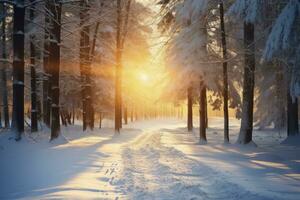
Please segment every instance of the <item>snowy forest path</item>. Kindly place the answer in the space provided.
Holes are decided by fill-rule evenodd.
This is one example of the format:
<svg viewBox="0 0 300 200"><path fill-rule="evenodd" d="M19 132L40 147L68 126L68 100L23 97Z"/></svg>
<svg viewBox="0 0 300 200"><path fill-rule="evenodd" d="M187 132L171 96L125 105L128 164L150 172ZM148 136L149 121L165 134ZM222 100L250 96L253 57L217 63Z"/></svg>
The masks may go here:
<svg viewBox="0 0 300 200"><path fill-rule="evenodd" d="M176 135L181 134L178 130L168 129L160 129L145 132L132 142L123 146L122 150L123 168L121 178L115 182L124 195L123 198L128 199L187 199L191 200L212 199L220 199L238 200L242 199L253 200L262 200L275 199L265 196L261 196L248 190L237 183L231 182L221 172L213 170L210 166L196 160L174 147L174 145L180 145L186 142L184 137L176 137Z"/></svg>
<svg viewBox="0 0 300 200"><path fill-rule="evenodd" d="M27 138L19 143L9 140L11 134L3 134L0 138L0 156L3 161L0 166L0 199L96 199L123 200L158 199L199 200L203 199L254 200L282 199L293 200L299 199L300 176L298 155L300 151L298 147L286 146L272 147L268 142L266 147L250 147L244 148L234 145L223 145L222 120L211 118L207 136L209 141L207 145L199 145L198 131L196 127L194 133L186 131L186 121L174 119L139 121L124 126L120 134L114 134L114 130L110 128L85 132L79 131L77 127L70 127L64 130L64 135L69 141L61 144L50 143L41 132L34 142ZM233 142L238 129L233 126L231 137ZM263 136L260 131L259 137L254 137L259 141Z"/></svg>

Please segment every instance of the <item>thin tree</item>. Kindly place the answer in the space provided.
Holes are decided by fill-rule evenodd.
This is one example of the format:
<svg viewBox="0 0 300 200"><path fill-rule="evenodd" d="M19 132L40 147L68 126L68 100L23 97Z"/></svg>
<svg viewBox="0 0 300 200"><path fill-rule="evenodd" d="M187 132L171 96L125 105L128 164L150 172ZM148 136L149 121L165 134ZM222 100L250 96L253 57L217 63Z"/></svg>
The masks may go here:
<svg viewBox="0 0 300 200"><path fill-rule="evenodd" d="M252 141L253 119L253 109L254 95L255 73L255 55L254 32L254 23L246 21L244 23L244 48L245 58L244 73L243 92L242 115L240 132L238 138L237 143L244 144L250 143Z"/></svg>
<svg viewBox="0 0 300 200"><path fill-rule="evenodd" d="M192 90L193 90L191 86L187 89L187 123L188 131L192 131L193 129L193 103Z"/></svg>
<svg viewBox="0 0 300 200"><path fill-rule="evenodd" d="M200 128L199 126L200 136L200 143L204 144L207 142L206 133L206 117L207 103L206 92L207 90L205 84L203 80L201 80L200 83L199 100L199 120Z"/></svg>
<svg viewBox="0 0 300 200"><path fill-rule="evenodd" d="M120 132L122 116L121 113L121 66L121 58L122 54L121 43L121 0L117 0L117 21L116 40L116 62L115 81L115 131L119 133Z"/></svg>
<svg viewBox="0 0 300 200"><path fill-rule="evenodd" d="M287 133L288 137L291 136L299 135L299 124L298 118L299 120L298 113L298 99L296 98L293 99L290 92L290 88L288 86L287 91Z"/></svg>
<svg viewBox="0 0 300 200"><path fill-rule="evenodd" d="M60 53L61 31L61 5L59 0L55 0L50 2L49 3L49 8L51 14L50 25L51 23L50 30L49 59L49 71L51 75L51 86L52 84L51 91L52 95L51 102L52 100L51 109L51 140L52 140L58 137L60 133L60 119L59 96L59 82L60 60Z"/></svg>
<svg viewBox="0 0 300 200"><path fill-rule="evenodd" d="M127 106L124 106L124 122L126 126L128 123L128 111Z"/></svg>
<svg viewBox="0 0 300 200"><path fill-rule="evenodd" d="M228 64L227 59L227 50L225 29L224 16L224 7L223 0L220 0L219 6L220 16L220 21L221 37L222 43L223 63L223 101L224 121L224 142L227 143L229 142L229 123L228 104L228 75L227 68Z"/></svg>
<svg viewBox="0 0 300 200"><path fill-rule="evenodd" d="M24 131L24 35L25 13L24 0L17 0L14 6L14 10L13 21L14 19L13 28L13 112L14 116L16 133L17 133L16 138L17 141L21 139L21 136Z"/></svg>
<svg viewBox="0 0 300 200"><path fill-rule="evenodd" d="M35 40L35 36L36 35L32 34L30 36L30 61L31 81L31 132L34 132L38 131L38 119L37 100L36 81L36 72L35 59L36 55ZM35 5L34 0L31 0L30 2L31 4L29 16L30 17L30 21L33 22L35 17Z"/></svg>
<svg viewBox="0 0 300 200"><path fill-rule="evenodd" d="M8 100L7 81L7 77L6 70L8 66L6 50L6 5L4 2L2 5L3 16L2 25L2 35L1 39L2 41L2 53L3 65L2 65L0 73L1 73L2 95L3 110L4 118L4 127L7 128L9 127L9 113Z"/></svg>

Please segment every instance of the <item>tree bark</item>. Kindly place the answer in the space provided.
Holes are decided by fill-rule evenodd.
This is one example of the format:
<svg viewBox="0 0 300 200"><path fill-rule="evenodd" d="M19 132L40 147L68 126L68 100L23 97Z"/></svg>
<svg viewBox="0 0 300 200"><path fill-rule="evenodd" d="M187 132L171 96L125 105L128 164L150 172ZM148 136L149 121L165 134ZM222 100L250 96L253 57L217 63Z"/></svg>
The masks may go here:
<svg viewBox="0 0 300 200"><path fill-rule="evenodd" d="M35 35L33 34L31 35L30 36L30 59L31 79L31 132L36 132L38 131L38 127L37 104L37 100L36 81L35 58L36 54L35 45ZM32 4L30 8L30 21L33 22L34 20L35 15L34 11L35 9L35 5L34 0L31 0L30 3Z"/></svg>
<svg viewBox="0 0 300 200"><path fill-rule="evenodd" d="M72 108L72 123L74 126L75 120L75 107L73 103Z"/></svg>
<svg viewBox="0 0 300 200"><path fill-rule="evenodd" d="M132 123L134 119L132 118L134 118L133 114L134 110L133 112L133 108L132 106L130 113L130 118Z"/></svg>
<svg viewBox="0 0 300 200"><path fill-rule="evenodd" d="M0 128L3 128L2 123L2 114L0 110Z"/></svg>
<svg viewBox="0 0 300 200"><path fill-rule="evenodd" d="M100 112L99 117L99 129L103 128L102 127L102 119L103 115L102 117L102 112Z"/></svg>
<svg viewBox="0 0 300 200"><path fill-rule="evenodd" d="M206 112L207 106L206 100L207 102L206 93L206 87L203 81L200 81L200 93L199 98L200 96L199 103L199 112L200 128L200 143L205 143L207 142L206 135Z"/></svg>
<svg viewBox="0 0 300 200"><path fill-rule="evenodd" d="M243 96L242 115L240 132L237 143L242 144L246 144L252 142L253 119L253 107L254 95L255 73L255 56L254 33L254 24L249 22L244 22L244 37L245 59L244 76L243 91Z"/></svg>
<svg viewBox="0 0 300 200"><path fill-rule="evenodd" d="M24 131L24 33L25 13L24 0L18 0L14 7L14 13L13 20L14 18L13 33L13 52L14 56L13 65L13 110L15 121L17 135L16 138L17 141L21 139L21 136Z"/></svg>
<svg viewBox="0 0 300 200"><path fill-rule="evenodd" d="M192 131L193 129L193 104L192 89L193 91L192 87L189 87L187 91L187 123L188 131Z"/></svg>
<svg viewBox="0 0 300 200"><path fill-rule="evenodd" d="M227 50L225 29L224 16L224 11L223 0L220 0L219 6L220 14L220 20L221 36L222 42L223 62L223 101L224 121L224 141L225 143L229 143L229 123L228 104L228 79L227 64L228 66L227 57Z"/></svg>
<svg viewBox="0 0 300 200"><path fill-rule="evenodd" d="M89 6L87 2L83 0L81 0L80 3L80 25L81 29L80 40L80 67L82 86L82 96L83 118L83 129L84 131L88 128L92 130L94 126L94 114L92 102L92 88L91 83L92 85L91 76L91 63L92 55L90 55L90 29L89 25L85 25L89 23ZM93 48L92 51L94 52Z"/></svg>
<svg viewBox="0 0 300 200"><path fill-rule="evenodd" d="M128 113L127 106L124 106L124 122L126 126L128 123Z"/></svg>
<svg viewBox="0 0 300 200"><path fill-rule="evenodd" d="M7 128L9 127L9 115L8 98L7 83L7 79L6 70L8 66L8 62L4 60L8 59L7 58L6 51L6 8L4 2L2 6L3 11L3 15L4 15L2 23L2 57L4 61L3 65L1 69L1 73L2 95L3 111L4 117L4 127Z"/></svg>
<svg viewBox="0 0 300 200"><path fill-rule="evenodd" d="M292 136L299 135L299 124L298 117L298 98L292 99L289 88L286 90L288 91L287 94L287 133L288 137Z"/></svg>
<svg viewBox="0 0 300 200"><path fill-rule="evenodd" d="M51 90L52 95L51 114L51 140L52 140L58 137L60 133L60 118L59 95L59 83L60 61L60 53L61 31L61 6L60 1L56 0L50 2L50 11L52 15L52 17L50 21L51 25L50 32L49 63L49 69L51 76L51 81L52 85Z"/></svg>
<svg viewBox="0 0 300 200"><path fill-rule="evenodd" d="M117 24L116 43L116 62L115 81L115 131L119 133L120 132L122 115L121 114L121 67L122 69L121 62L121 55L122 57L121 48L121 0L117 0Z"/></svg>
<svg viewBox="0 0 300 200"><path fill-rule="evenodd" d="M284 77L283 68L278 61L274 63L277 67L278 68L276 72L276 80L275 84L276 94L275 99L276 97L276 106L278 106L279 113L277 114L279 115L277 119L274 123L275 123L275 129L280 130L284 128L286 124L286 108L287 102L286 104L284 98L286 98L286 96L282 91L284 85L286 85L286 81L284 81Z"/></svg>
<svg viewBox="0 0 300 200"><path fill-rule="evenodd" d="M50 26L49 9L50 8L49 4L49 0L46 0L45 3L45 10L44 8L45 14L45 24L44 41L43 60L43 86L43 120L45 124L49 127L50 127L51 107L51 76L49 72L49 60L50 42L49 44L50 36L49 30Z"/></svg>

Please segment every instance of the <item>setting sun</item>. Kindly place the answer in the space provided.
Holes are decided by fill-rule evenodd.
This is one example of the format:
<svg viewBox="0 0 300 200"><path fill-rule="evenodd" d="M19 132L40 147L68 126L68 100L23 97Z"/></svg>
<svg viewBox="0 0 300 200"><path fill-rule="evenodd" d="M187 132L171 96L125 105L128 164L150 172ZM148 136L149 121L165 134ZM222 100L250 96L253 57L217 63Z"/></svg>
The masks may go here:
<svg viewBox="0 0 300 200"><path fill-rule="evenodd" d="M145 72L144 74L143 72L139 74L139 79L144 82L148 82L149 81L149 77Z"/></svg>

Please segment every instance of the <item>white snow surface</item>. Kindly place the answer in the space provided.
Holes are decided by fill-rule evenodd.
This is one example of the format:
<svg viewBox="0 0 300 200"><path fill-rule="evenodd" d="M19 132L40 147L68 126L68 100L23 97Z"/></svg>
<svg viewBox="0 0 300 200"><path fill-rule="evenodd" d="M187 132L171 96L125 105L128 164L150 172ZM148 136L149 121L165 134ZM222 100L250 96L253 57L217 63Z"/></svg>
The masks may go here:
<svg viewBox="0 0 300 200"><path fill-rule="evenodd" d="M48 130L42 131L35 135L27 134L19 143L10 138L14 135L7 132L0 133L0 199L137 199L152 199L205 200L209 199L244 200L275 200L280 199L295 200L300 198L300 138L295 137L292 143L288 142L279 145L285 138L285 134L272 131L254 131L254 141L259 147L249 146L240 146L233 144L223 144L222 123L222 118L209 118L208 145L199 145L198 131L195 127L194 133L187 133L185 126L185 122L178 119L166 119L135 122L125 126L120 135L115 135L112 128L106 128L83 133L80 126L70 126L62 130L63 136L56 142L49 143ZM231 119L231 141L235 142L239 126L239 121Z"/></svg>

